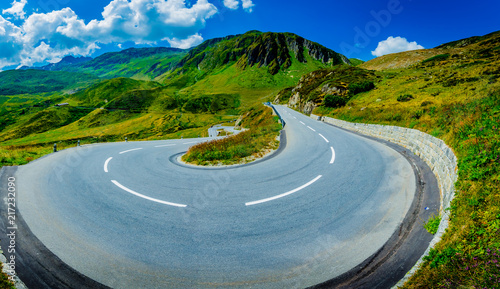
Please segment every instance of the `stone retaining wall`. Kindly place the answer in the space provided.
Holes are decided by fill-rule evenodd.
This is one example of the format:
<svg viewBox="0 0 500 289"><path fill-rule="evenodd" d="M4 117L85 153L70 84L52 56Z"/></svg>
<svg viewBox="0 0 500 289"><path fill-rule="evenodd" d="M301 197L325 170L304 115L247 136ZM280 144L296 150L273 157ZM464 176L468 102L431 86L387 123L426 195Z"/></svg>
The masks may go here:
<svg viewBox="0 0 500 289"><path fill-rule="evenodd" d="M448 226L449 214L448 208L454 196L454 185L457 179L457 159L452 150L441 140L430 135L417 130L394 126L389 126L368 124L352 123L327 117L321 117L311 114L311 118L322 121L329 124L366 135L383 139L395 143L408 149L417 155L429 165L436 177L440 188L441 206L440 212L442 217L441 223L439 229L426 252L411 271L395 286L401 286L419 267L422 262L423 256L427 255L429 251L441 238L445 230Z"/></svg>

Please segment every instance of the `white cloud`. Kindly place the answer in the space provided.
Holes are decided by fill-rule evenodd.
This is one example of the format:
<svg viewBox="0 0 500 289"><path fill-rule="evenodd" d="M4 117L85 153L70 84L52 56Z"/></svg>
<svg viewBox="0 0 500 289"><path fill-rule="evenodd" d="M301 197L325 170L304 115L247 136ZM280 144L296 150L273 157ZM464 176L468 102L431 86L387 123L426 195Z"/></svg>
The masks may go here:
<svg viewBox="0 0 500 289"><path fill-rule="evenodd" d="M238 9L240 4L240 0L224 0L223 3L225 7L232 10L236 10ZM253 8L255 5L252 0L241 0L241 3L244 10L249 13L253 12Z"/></svg>
<svg viewBox="0 0 500 289"><path fill-rule="evenodd" d="M223 2L225 7L229 8L230 9L235 10L239 8L239 1L237 0L224 0Z"/></svg>
<svg viewBox="0 0 500 289"><path fill-rule="evenodd" d="M250 13L253 12L253 7L256 5L251 1L253 0L242 0L242 5L243 9L244 9L248 12Z"/></svg>
<svg viewBox="0 0 500 289"><path fill-rule="evenodd" d="M413 50L424 49L424 47L420 45L415 42L409 42L406 38L398 37L391 37L386 40L379 42L378 46L375 50L371 52L373 55L378 57L383 55L400 52Z"/></svg>
<svg viewBox="0 0 500 289"><path fill-rule="evenodd" d="M12 7L7 9L3 9L2 12L2 14L7 14L15 16L16 18L25 19L26 12L25 14L24 8L27 3L27 0L21 0L18 2L15 0L12 3Z"/></svg>
<svg viewBox="0 0 500 289"><path fill-rule="evenodd" d="M0 70L7 65L18 64L29 66L46 61L55 61L69 54L88 56L99 48L99 43L103 44L131 42L138 44L154 44L162 40L168 41L173 47L188 48L200 43L204 40L199 31L206 26L206 21L218 12L217 8L207 0L193 0L188 6L185 0L112 0L104 9L100 20L95 19L85 23L70 7L46 13L40 13L36 12L26 17L24 10L27 0L18 0L13 2L13 7L2 12L25 20L21 25L17 26L0 15ZM251 0L243 0L243 6L247 11L253 7ZM234 1L239 6L239 0L225 0L225 4L234 5Z"/></svg>
<svg viewBox="0 0 500 289"><path fill-rule="evenodd" d="M203 38L200 34L195 34L186 39L168 38L166 39L172 47L184 49L187 49L198 45L202 43L203 42Z"/></svg>

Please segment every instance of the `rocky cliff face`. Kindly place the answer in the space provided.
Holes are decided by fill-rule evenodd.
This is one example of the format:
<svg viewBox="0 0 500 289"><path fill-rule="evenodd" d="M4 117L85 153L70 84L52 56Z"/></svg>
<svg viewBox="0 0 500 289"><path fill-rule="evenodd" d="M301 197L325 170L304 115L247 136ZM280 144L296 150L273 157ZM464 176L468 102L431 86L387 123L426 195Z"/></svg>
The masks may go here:
<svg viewBox="0 0 500 289"><path fill-rule="evenodd" d="M310 41L291 33L263 33L256 31L251 31L242 35L232 36L207 41L190 51L188 55L179 63L178 68L187 66L204 70L210 70L228 64L229 62L236 61L239 68L243 69L254 66L263 67L268 67L268 72L274 75L282 69L286 69L290 67L293 61L298 61L303 63L307 61L307 54L313 59L329 65L345 64L349 64L349 60L344 56L316 43Z"/></svg>
<svg viewBox="0 0 500 289"><path fill-rule="evenodd" d="M363 81L376 79L373 72L358 68L345 65L337 67L333 69L322 69L303 75L296 86L285 89L279 92L273 103L287 103L289 107L296 109L304 113L309 114L317 107L323 104L324 99L326 95L338 96L349 99L349 85L353 83L358 83Z"/></svg>

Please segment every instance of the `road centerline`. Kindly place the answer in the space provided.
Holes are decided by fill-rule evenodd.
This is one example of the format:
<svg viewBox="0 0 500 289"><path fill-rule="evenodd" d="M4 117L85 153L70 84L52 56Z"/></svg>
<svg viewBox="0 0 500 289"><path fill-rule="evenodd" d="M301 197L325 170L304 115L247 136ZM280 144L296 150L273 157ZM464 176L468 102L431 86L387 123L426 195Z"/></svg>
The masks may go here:
<svg viewBox="0 0 500 289"><path fill-rule="evenodd" d="M180 204L164 201L146 196L136 192L122 185L118 182L115 180L111 180L111 182L121 189L129 193L144 199L149 200L154 202L163 204L171 206L183 208L187 207L187 205Z"/></svg>
<svg viewBox="0 0 500 289"><path fill-rule="evenodd" d="M133 149L120 152L119 154L123 154L134 151L141 150L144 148L135 148L137 149Z"/></svg>
<svg viewBox="0 0 500 289"><path fill-rule="evenodd" d="M307 126L309 129L315 132L316 132L316 130L309 126Z"/></svg>
<svg viewBox="0 0 500 289"><path fill-rule="evenodd" d="M260 200L251 202L248 202L244 205L249 206L260 204L282 198L295 193L311 185L321 178L322 176L321 174L314 179L304 185L293 190L276 196Z"/></svg>
<svg viewBox="0 0 500 289"><path fill-rule="evenodd" d="M332 157L330 163L331 164L333 164L335 161L336 155L335 151L333 147L331 147Z"/></svg>
<svg viewBox="0 0 500 289"><path fill-rule="evenodd" d="M321 136L328 144L329 142L329 141L326 137L321 134L318 135Z"/></svg>
<svg viewBox="0 0 500 289"><path fill-rule="evenodd" d="M155 148L167 147L176 146L176 144L169 144L167 145L163 145L155 146Z"/></svg>
<svg viewBox="0 0 500 289"><path fill-rule="evenodd" d="M109 172L108 169L109 162L114 158L112 157L111 157L107 159L104 164L104 170L107 174Z"/></svg>

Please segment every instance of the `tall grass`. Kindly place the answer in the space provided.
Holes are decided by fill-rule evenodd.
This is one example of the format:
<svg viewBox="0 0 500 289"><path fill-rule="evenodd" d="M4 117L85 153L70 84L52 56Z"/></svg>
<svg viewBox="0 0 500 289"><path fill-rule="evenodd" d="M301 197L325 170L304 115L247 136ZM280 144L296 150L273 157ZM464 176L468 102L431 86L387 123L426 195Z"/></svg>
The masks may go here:
<svg viewBox="0 0 500 289"><path fill-rule="evenodd" d="M500 72L498 68L500 57L498 51L489 48L487 57L468 48L462 53L468 57L451 56L447 58L441 56L434 59L440 61L428 61L406 69L378 72L379 79L377 89L355 96L345 107L335 109L322 107L316 110L316 114L330 115L348 121L395 125L414 128L443 139L453 150L458 158L459 178L455 185L456 195L449 209L451 213L450 225L442 239L429 254L418 272L405 284L402 288L500 288L500 110ZM410 93L414 98L406 98L403 103L398 97ZM488 46L483 45L479 53ZM493 45L500 42L497 38ZM435 228L435 219L431 227Z"/></svg>
<svg viewBox="0 0 500 289"><path fill-rule="evenodd" d="M200 165L207 165L222 164L226 165L240 163L250 161L249 157L258 157L263 155L268 150L277 148L279 142L275 139L279 134L281 127L277 122L277 118L272 115L272 110L267 107L257 109L254 107L247 113L243 123L250 127L250 129L235 135L222 139L218 139L191 147L187 153L183 156L183 160L189 163Z"/></svg>

